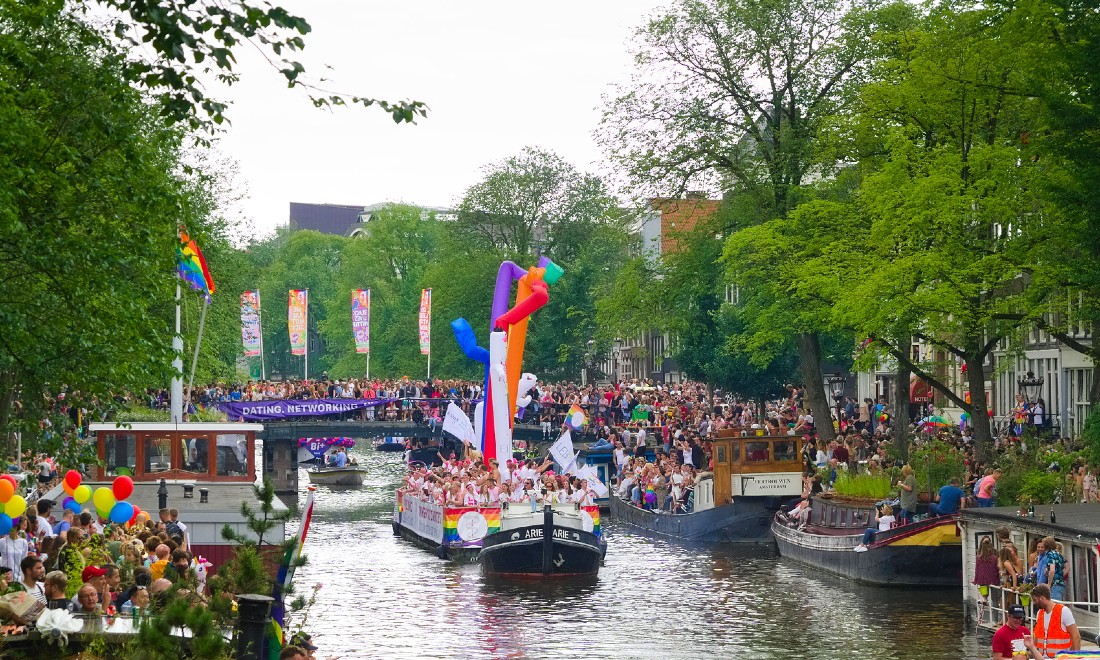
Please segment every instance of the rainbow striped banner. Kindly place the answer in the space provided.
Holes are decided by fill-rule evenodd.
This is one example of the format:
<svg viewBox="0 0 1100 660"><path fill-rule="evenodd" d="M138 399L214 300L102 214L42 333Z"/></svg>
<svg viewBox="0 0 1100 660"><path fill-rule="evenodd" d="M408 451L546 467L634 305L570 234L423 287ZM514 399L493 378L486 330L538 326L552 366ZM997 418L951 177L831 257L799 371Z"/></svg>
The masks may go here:
<svg viewBox="0 0 1100 660"><path fill-rule="evenodd" d="M465 545L480 546L481 542L485 535L496 532L500 530L500 515L501 509L497 507L469 507L467 508L448 508L444 509L443 530L443 543L447 545Z"/></svg>

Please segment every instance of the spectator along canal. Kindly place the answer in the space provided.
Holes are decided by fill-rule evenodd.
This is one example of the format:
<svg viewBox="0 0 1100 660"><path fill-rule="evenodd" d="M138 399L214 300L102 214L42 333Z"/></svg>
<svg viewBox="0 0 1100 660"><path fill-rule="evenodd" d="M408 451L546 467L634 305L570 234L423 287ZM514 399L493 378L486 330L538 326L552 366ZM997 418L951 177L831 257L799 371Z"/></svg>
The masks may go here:
<svg viewBox="0 0 1100 660"><path fill-rule="evenodd" d="M370 470L362 489L319 488L313 522L305 549L310 563L298 571L295 582L298 593L310 597L313 585L322 584L308 618L321 657L549 657L682 658L705 657L774 658L988 658L989 640L975 636L964 623L960 591L895 590L860 586L777 557L775 550L722 546L688 547L636 536L604 516L610 550L595 584L500 582L483 577L479 566L445 562L392 534L393 493L405 474L401 454L375 452L363 441L351 453Z"/></svg>

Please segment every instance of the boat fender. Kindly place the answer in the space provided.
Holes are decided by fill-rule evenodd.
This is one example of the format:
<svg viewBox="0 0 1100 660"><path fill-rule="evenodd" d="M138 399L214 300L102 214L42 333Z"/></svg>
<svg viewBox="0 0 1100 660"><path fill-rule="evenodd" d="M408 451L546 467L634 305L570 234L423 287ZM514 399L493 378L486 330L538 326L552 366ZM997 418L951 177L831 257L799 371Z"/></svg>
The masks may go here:
<svg viewBox="0 0 1100 660"><path fill-rule="evenodd" d="M447 547L441 543L436 549L435 553L438 558L442 560L447 560Z"/></svg>

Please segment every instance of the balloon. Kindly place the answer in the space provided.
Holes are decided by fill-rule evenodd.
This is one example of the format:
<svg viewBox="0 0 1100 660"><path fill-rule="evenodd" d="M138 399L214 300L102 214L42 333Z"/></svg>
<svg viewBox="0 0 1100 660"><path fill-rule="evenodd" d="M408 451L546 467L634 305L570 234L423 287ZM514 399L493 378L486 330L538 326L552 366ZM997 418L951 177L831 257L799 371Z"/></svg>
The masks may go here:
<svg viewBox="0 0 1100 660"><path fill-rule="evenodd" d="M67 504L71 501L74 501L72 497L70 496L66 496L61 502L62 509L63 508L65 508Z"/></svg>
<svg viewBox="0 0 1100 660"><path fill-rule="evenodd" d="M64 491L67 495L72 496L74 492L74 488L70 487L68 484L63 481L62 486Z"/></svg>
<svg viewBox="0 0 1100 660"><path fill-rule="evenodd" d="M66 485L73 489L74 489L81 485L82 477L79 471L70 469L66 474L64 480Z"/></svg>
<svg viewBox="0 0 1100 660"><path fill-rule="evenodd" d="M137 505L132 505L133 513L129 521L129 524L134 524L137 520L139 515L142 513L140 509Z"/></svg>
<svg viewBox="0 0 1100 660"><path fill-rule="evenodd" d="M6 480L0 480L0 503L6 503L14 496L14 488L10 482Z"/></svg>
<svg viewBox="0 0 1100 660"><path fill-rule="evenodd" d="M92 496L92 491L90 487L86 485L80 485L74 489L73 498L77 503L82 505L88 501Z"/></svg>
<svg viewBox="0 0 1100 660"><path fill-rule="evenodd" d="M19 487L19 483L11 474L4 474L0 475L0 479L4 480L11 484L14 492L18 492Z"/></svg>
<svg viewBox="0 0 1100 660"><path fill-rule="evenodd" d="M12 529L13 525L13 521L11 517L5 514L0 514L0 535L6 534Z"/></svg>
<svg viewBox="0 0 1100 660"><path fill-rule="evenodd" d="M97 511L105 511L109 513L111 509L117 501L110 489L104 487L100 487L95 489L92 499Z"/></svg>
<svg viewBox="0 0 1100 660"><path fill-rule="evenodd" d="M119 476L114 479L112 486L112 493L116 500L121 501L126 499L133 493L134 485L132 479L128 476Z"/></svg>
<svg viewBox="0 0 1100 660"><path fill-rule="evenodd" d="M964 422L968 420L969 418L969 414L965 412L964 411L961 415L961 418Z"/></svg>
<svg viewBox="0 0 1100 660"><path fill-rule="evenodd" d="M72 499L63 507L77 515L79 515L83 510L80 504L74 499Z"/></svg>
<svg viewBox="0 0 1100 660"><path fill-rule="evenodd" d="M879 415L878 419L880 422L884 422L888 419L888 415L884 413Z"/></svg>
<svg viewBox="0 0 1100 660"><path fill-rule="evenodd" d="M133 517L134 507L130 503L123 501L118 501L112 508L110 512L109 519L113 522L120 524L128 522Z"/></svg>
<svg viewBox="0 0 1100 660"><path fill-rule="evenodd" d="M101 509L97 509L96 512L99 518L104 519L109 519L110 511L106 511Z"/></svg>
<svg viewBox="0 0 1100 660"><path fill-rule="evenodd" d="M27 510L27 504L25 499L21 496L17 495L13 495L4 505L4 513L11 518L14 518L22 515Z"/></svg>

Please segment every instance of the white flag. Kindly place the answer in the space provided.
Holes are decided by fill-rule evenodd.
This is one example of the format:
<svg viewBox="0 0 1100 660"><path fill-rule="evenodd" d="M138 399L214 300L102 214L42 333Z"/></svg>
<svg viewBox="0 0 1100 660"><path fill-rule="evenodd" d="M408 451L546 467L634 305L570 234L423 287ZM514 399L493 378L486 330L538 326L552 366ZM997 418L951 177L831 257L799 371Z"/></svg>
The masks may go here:
<svg viewBox="0 0 1100 660"><path fill-rule="evenodd" d="M575 476L587 481L590 488L596 492L599 497L607 497L609 493L608 488L599 480L597 471L595 467L591 465L585 465L576 471Z"/></svg>
<svg viewBox="0 0 1100 660"><path fill-rule="evenodd" d="M476 447L478 443L473 426L470 420L459 406L458 407L453 401L449 403L443 423L443 431L450 433L463 442L469 442Z"/></svg>
<svg viewBox="0 0 1100 660"><path fill-rule="evenodd" d="M552 445L549 451L552 458L562 467L563 471L571 467L575 459L575 454L570 430L567 428L560 438Z"/></svg>

